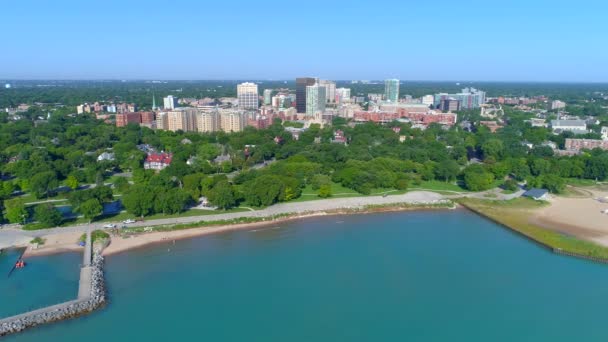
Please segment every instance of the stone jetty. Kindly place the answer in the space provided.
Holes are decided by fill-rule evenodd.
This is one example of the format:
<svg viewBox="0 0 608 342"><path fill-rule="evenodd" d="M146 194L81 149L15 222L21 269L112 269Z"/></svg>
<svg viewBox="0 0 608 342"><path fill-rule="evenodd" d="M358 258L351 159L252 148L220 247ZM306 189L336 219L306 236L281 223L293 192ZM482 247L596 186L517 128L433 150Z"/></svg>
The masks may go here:
<svg viewBox="0 0 608 342"><path fill-rule="evenodd" d="M81 268L81 279L78 299L36 310L0 320L0 336L16 333L35 326L76 317L90 312L98 308L104 304L106 300L105 284L103 267L105 258L101 255L101 251L96 251L93 255L91 264ZM82 293L85 288L87 293ZM90 248L90 244L86 246Z"/></svg>

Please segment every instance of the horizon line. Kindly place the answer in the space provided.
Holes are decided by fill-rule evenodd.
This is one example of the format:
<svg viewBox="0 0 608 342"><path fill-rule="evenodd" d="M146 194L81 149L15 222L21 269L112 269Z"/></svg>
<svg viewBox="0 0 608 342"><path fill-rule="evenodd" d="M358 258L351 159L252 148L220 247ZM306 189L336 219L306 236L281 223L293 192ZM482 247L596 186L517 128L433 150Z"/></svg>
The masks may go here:
<svg viewBox="0 0 608 342"><path fill-rule="evenodd" d="M246 78L227 78L223 79L215 78L203 79L205 78L187 79L172 79L138 78L22 78L0 78L1 82L23 82L46 81L59 81L64 82L69 81L73 82L82 81L121 82L194 82L209 81L224 82L247 81L274 82L278 82L295 81L297 77L292 78L282 79ZM464 80L448 79L444 80L402 79L398 78L400 82L418 82L441 83L453 82L456 83L543 83L566 84L608 84L608 81L566 81L562 80L558 81L540 80ZM369 82L382 82L387 79L337 79L319 78L339 82L350 82L355 81L360 82L364 81ZM311 77L309 76L299 76L302 77ZM395 78L386 78L390 80Z"/></svg>

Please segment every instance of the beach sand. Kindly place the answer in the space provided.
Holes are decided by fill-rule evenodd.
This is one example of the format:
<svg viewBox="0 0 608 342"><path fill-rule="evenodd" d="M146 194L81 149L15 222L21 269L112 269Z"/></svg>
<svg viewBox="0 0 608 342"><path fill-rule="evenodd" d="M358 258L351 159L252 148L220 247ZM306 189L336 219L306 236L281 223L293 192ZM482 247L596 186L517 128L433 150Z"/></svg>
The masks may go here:
<svg viewBox="0 0 608 342"><path fill-rule="evenodd" d="M261 222L242 224L195 228L171 231L165 231L144 233L128 237L112 236L110 244L103 251L104 256L110 255L126 251L132 249L152 244L162 244L160 243L170 244L174 240L184 239L194 237L230 231L251 229L255 227L264 226L269 226L280 222L266 221L268 222Z"/></svg>
<svg viewBox="0 0 608 342"><path fill-rule="evenodd" d="M67 233L62 233L43 236L42 238L45 239L45 243L35 248L31 245L28 245L24 255L24 257L47 255L55 253L73 251L80 251L84 248L80 246L77 243L82 233L74 232L69 232Z"/></svg>
<svg viewBox="0 0 608 342"><path fill-rule="evenodd" d="M608 196L608 192L593 190L586 190L588 196L580 196L575 198L563 197L552 197L550 206L541 209L531 217L531 221L539 226L595 242L603 246L608 246L608 214L602 213L602 211L608 209L608 203L603 203L597 200L599 198L604 198Z"/></svg>

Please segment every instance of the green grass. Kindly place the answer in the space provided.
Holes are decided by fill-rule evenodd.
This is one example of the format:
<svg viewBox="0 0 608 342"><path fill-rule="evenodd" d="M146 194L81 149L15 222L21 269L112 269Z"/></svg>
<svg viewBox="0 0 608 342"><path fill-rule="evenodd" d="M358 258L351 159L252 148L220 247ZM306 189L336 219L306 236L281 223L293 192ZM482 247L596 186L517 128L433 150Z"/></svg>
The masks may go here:
<svg viewBox="0 0 608 342"><path fill-rule="evenodd" d="M441 191L464 192L470 191L466 189L457 184L443 181L434 180L432 181L424 181L417 185L412 183L409 187L409 190L424 189L424 190Z"/></svg>
<svg viewBox="0 0 608 342"><path fill-rule="evenodd" d="M354 190L344 187L341 184L332 182L331 185L332 196L329 198L340 198L347 197L364 196ZM301 196L297 198L290 201L291 202L300 202L314 200L323 199L317 196L317 190L313 190L311 186L307 185L302 191Z"/></svg>
<svg viewBox="0 0 608 342"><path fill-rule="evenodd" d="M597 185L597 184L594 180L586 179L571 178L567 178L566 180L566 184L569 185L575 186L588 187Z"/></svg>
<svg viewBox="0 0 608 342"><path fill-rule="evenodd" d="M344 187L341 184L332 182L331 185L332 194L331 198L360 197L361 196L376 196L385 194L392 195L404 194L408 190L404 190L388 189L382 188L372 189L370 195L364 195L352 189ZM301 197L292 200L289 202L302 202L306 201L324 199L317 196L317 190L313 190L311 186L307 185L302 191Z"/></svg>
<svg viewBox="0 0 608 342"><path fill-rule="evenodd" d="M99 240L102 240L107 239L110 237L108 233L104 231L100 230L96 230L91 233L92 234L91 238L93 243Z"/></svg>
<svg viewBox="0 0 608 342"><path fill-rule="evenodd" d="M512 194L516 192L517 191L505 189L503 189L502 188L501 193L506 194Z"/></svg>
<svg viewBox="0 0 608 342"><path fill-rule="evenodd" d="M603 247L591 242L582 240L576 237L568 236L552 230L543 228L531 223L531 219L537 209L549 204L545 202L524 198L519 198L508 201L491 201L467 198L465 199L460 199L459 203L483 216L485 216L510 228L517 232L550 248L559 249L566 252L594 258L608 259L608 248Z"/></svg>
<svg viewBox="0 0 608 342"><path fill-rule="evenodd" d="M191 209L181 213L168 215L158 214L144 217L144 220L167 219L171 218L190 217L239 212L245 212L250 210L243 208L234 208L227 210L209 210ZM121 222L127 219L139 219L134 215L126 212L122 212L118 214L105 216L94 220L93 223L115 222ZM66 219L59 225L57 227L64 227L82 224L87 224L90 222L83 217L78 217L76 218ZM55 227L50 227L44 226L38 223L29 223L22 228L25 230L37 230L55 228Z"/></svg>
<svg viewBox="0 0 608 342"><path fill-rule="evenodd" d="M160 214L156 214L149 216L144 217L144 220L166 219L171 218L202 216L219 214L239 212L245 212L250 210L242 208L232 208L234 209L222 210L209 210L191 209L181 213L175 214L166 215ZM138 218L131 214L126 212L122 212L115 215L110 215L99 219L93 222L119 222L123 221L127 219L133 219Z"/></svg>
<svg viewBox="0 0 608 342"><path fill-rule="evenodd" d="M113 175L114 176L109 177L108 179L103 182L107 183L111 183L114 184L118 178L124 178L128 180L128 181L132 180L132 177L125 177Z"/></svg>
<svg viewBox="0 0 608 342"><path fill-rule="evenodd" d="M30 241L31 245L32 244L44 245L45 241L46 240L40 237L37 237Z"/></svg>

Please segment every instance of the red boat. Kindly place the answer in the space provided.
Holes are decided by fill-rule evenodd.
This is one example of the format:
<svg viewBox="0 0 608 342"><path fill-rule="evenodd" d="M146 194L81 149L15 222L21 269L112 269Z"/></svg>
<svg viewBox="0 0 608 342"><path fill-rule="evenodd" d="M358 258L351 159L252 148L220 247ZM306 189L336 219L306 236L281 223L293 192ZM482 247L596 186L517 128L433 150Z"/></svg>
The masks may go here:
<svg viewBox="0 0 608 342"><path fill-rule="evenodd" d="M25 263L23 260L18 260L15 265L15 268L24 268L26 264Z"/></svg>

